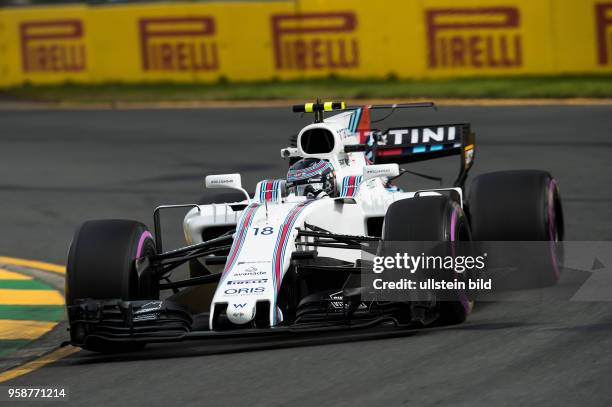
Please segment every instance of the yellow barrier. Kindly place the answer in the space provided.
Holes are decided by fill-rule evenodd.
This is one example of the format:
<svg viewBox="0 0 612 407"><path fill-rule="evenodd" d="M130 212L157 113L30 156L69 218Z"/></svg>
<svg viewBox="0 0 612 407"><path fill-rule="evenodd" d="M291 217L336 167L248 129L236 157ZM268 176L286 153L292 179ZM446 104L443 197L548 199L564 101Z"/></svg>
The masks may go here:
<svg viewBox="0 0 612 407"><path fill-rule="evenodd" d="M149 4L139 5L31 7L0 10L0 86L34 83L82 82L213 81L223 78L236 81L319 77L331 74L360 78L395 76L402 78L434 78L468 75L503 75L612 72L612 0L388 0L384 2L337 0L303 0L282 2Z"/></svg>

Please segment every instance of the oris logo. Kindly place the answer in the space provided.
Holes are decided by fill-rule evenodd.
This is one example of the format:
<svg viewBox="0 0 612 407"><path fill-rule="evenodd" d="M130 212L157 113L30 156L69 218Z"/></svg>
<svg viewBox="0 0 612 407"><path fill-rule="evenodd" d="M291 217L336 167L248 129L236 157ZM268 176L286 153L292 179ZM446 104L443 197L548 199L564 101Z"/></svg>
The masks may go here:
<svg viewBox="0 0 612 407"><path fill-rule="evenodd" d="M504 7L444 8L429 9L425 13L428 48L428 67L433 68L506 68L522 66L522 37L519 29L521 22L519 8L509 6Z"/></svg>
<svg viewBox="0 0 612 407"><path fill-rule="evenodd" d="M262 293L265 291L265 287L254 287L252 288L229 288L224 291L224 294L229 295L244 295Z"/></svg>
<svg viewBox="0 0 612 407"><path fill-rule="evenodd" d="M219 68L219 60L217 46L214 36L216 29L214 18L206 16L189 16L186 17L143 18L139 22L142 67L143 71L211 71Z"/></svg>
<svg viewBox="0 0 612 407"><path fill-rule="evenodd" d="M24 73L35 72L40 73L63 72L83 72L86 67L86 49L84 41L84 33L83 22L78 19L66 19L62 20L30 21L21 23L19 27L21 48L22 69Z"/></svg>
<svg viewBox="0 0 612 407"><path fill-rule="evenodd" d="M597 36L597 63L600 65L609 65L611 61L612 45L612 3L605 4L595 4L595 12Z"/></svg>
<svg viewBox="0 0 612 407"><path fill-rule="evenodd" d="M354 34L357 27L357 16L352 12L333 12L329 13L280 14L271 16L271 22L275 64L276 70L294 70L347 69L359 67L359 44Z"/></svg>

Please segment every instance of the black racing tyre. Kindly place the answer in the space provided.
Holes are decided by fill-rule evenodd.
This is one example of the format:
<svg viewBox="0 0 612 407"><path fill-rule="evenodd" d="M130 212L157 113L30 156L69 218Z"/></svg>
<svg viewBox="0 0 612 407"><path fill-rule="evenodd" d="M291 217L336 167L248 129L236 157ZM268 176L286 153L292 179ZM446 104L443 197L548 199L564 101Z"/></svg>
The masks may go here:
<svg viewBox="0 0 612 407"><path fill-rule="evenodd" d="M152 234L143 223L127 220L94 220L83 223L75 233L68 255L65 294L67 305L73 305L77 299L121 299L126 300L159 299L159 283L149 276L139 276L135 267L135 259L147 255L155 254L155 246ZM133 344L119 345L107 343L96 343L84 347L90 350L104 352L128 351L142 348L145 344Z"/></svg>
<svg viewBox="0 0 612 407"><path fill-rule="evenodd" d="M385 216L382 234L382 241L444 242L461 241L471 241L471 234L467 218L460 205L445 196L425 196L397 201L390 205ZM472 303L468 299L467 292L456 292L457 301L439 301L440 313L437 323L445 324L456 324L465 321L472 308Z"/></svg>
<svg viewBox="0 0 612 407"><path fill-rule="evenodd" d="M532 241L563 240L564 227L563 222L563 215L557 182L548 172L535 170L518 170L494 172L480 175L473 180L470 186L468 201L469 214L473 239L485 241Z"/></svg>
<svg viewBox="0 0 612 407"><path fill-rule="evenodd" d="M532 288L554 284L558 280L560 273L559 264L561 260L562 252L557 246L564 236L563 210L557 182L548 172L536 170L517 170L494 172L480 175L471 182L467 204L473 240L483 242L516 242L504 244L514 253L504 253L501 246L481 245L495 251L488 256L488 266L492 268L511 266L521 271L522 275L517 274L514 279L515 288ZM518 242L548 242L544 244L517 243Z"/></svg>

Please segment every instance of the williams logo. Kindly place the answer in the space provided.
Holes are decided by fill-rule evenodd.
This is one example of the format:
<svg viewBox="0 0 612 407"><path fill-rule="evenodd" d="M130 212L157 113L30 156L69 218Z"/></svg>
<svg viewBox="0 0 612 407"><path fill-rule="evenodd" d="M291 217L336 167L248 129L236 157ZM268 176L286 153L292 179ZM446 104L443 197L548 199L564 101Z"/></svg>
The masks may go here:
<svg viewBox="0 0 612 407"><path fill-rule="evenodd" d="M522 66L522 39L520 31L520 13L517 7L479 7L475 8L437 8L427 10L425 14L426 22L428 49L428 67L433 68L506 68Z"/></svg>
<svg viewBox="0 0 612 407"><path fill-rule="evenodd" d="M80 72L86 69L86 49L84 41L84 34L83 21L76 19L66 19L64 20L28 21L20 24L20 32L22 67L24 73L33 72Z"/></svg>
<svg viewBox="0 0 612 407"><path fill-rule="evenodd" d="M142 67L144 71L211 71L219 68L219 60L217 46L214 37L216 30L214 18L206 16L190 16L188 17L147 18L139 20Z"/></svg>
<svg viewBox="0 0 612 407"><path fill-rule="evenodd" d="M162 307L163 301L153 301L145 304L138 310L133 313L135 314L140 314L160 310Z"/></svg>
<svg viewBox="0 0 612 407"><path fill-rule="evenodd" d="M612 3L608 3L606 4L595 4L595 12L597 36L597 61L599 65L610 65L612 60L611 54L612 42Z"/></svg>
<svg viewBox="0 0 612 407"><path fill-rule="evenodd" d="M359 67L359 47L355 32L357 25L357 19L355 14L351 12L333 12L329 13L281 14L271 16L271 24L274 49L275 66L277 70L296 70L347 69Z"/></svg>

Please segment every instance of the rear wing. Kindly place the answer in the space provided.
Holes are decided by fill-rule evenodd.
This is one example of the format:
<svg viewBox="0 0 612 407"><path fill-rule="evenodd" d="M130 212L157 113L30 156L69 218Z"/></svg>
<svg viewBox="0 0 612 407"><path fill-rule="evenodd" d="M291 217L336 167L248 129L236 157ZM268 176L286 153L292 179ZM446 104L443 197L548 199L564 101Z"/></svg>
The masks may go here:
<svg viewBox="0 0 612 407"><path fill-rule="evenodd" d="M473 164L475 156L475 135L471 130L470 125L466 123L459 124L450 124L391 128L382 133L373 131L366 135L364 144L345 146L345 152L360 151L366 151L368 158L376 164L387 163L403 164L460 154L461 159L460 174L453 185L463 187L468 172Z"/></svg>
<svg viewBox="0 0 612 407"><path fill-rule="evenodd" d="M473 163L475 155L475 136L468 123L391 128L383 132L371 129L370 111L377 110L391 110L386 116L376 122L386 119L397 109L426 108L435 108L434 103L430 102L353 106L346 106L344 102L323 102L317 98L317 103L309 103L293 106L293 112L304 113L315 113L315 124L324 121L323 113L338 110L353 110L348 127L349 133L358 134L360 144L348 145L343 146L346 153L361 151L365 152L370 161L376 164L383 163L393 163L402 164L454 155L461 155L460 173L454 183L455 187L463 187L467 174Z"/></svg>

